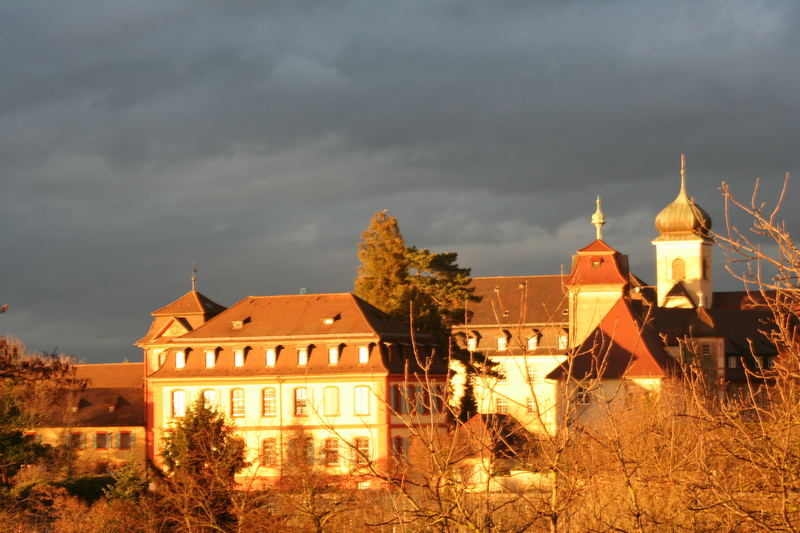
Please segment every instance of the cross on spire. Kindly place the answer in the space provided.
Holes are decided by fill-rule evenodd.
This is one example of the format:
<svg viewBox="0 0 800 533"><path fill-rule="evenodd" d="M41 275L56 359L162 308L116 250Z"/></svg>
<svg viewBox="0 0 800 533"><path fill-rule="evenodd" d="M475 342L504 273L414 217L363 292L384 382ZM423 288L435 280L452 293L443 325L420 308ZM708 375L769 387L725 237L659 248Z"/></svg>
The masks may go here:
<svg viewBox="0 0 800 533"><path fill-rule="evenodd" d="M686 156L685 154L681 154L680 158L681 162L681 169L680 173L681 177L681 191L685 193L685 188L686 166Z"/></svg>
<svg viewBox="0 0 800 533"><path fill-rule="evenodd" d="M596 212L592 216L591 223L595 226L596 230L596 236L597 240L602 240L602 226L607 222L601 208L601 197L598 195L596 199L596 206L597 204Z"/></svg>
<svg viewBox="0 0 800 533"><path fill-rule="evenodd" d="M197 279L196 275L198 271L195 267L194 263L193 261L192 272L191 282L192 286L192 291L196 291Z"/></svg>

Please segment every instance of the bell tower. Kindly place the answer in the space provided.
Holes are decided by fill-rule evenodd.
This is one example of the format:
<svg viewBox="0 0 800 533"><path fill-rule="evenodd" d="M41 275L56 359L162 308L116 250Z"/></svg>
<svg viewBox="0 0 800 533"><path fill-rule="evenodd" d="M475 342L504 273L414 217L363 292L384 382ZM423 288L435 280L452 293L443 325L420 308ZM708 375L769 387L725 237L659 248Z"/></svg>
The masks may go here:
<svg viewBox="0 0 800 533"><path fill-rule="evenodd" d="M686 156L681 154L680 189L677 198L659 213L655 220L655 225L660 235L651 242L656 248L656 268L658 305L662 307L674 307L687 308L702 307L709 308L712 304L712 254L713 240L708 233L711 227L711 220L708 214L686 194Z"/></svg>

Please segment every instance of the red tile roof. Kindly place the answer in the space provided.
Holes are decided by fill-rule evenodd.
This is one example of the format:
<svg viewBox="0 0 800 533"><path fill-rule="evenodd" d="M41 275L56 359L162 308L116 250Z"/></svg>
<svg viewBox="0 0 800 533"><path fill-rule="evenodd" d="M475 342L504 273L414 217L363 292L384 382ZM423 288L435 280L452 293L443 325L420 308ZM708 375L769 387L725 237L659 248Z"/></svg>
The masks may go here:
<svg viewBox="0 0 800 533"><path fill-rule="evenodd" d="M648 326L644 326L634 311L629 300L621 297L602 320L598 326L574 352L576 354L571 363L567 361L547 376L552 379L557 379L571 372L571 376L579 379L599 377L609 379L640 377L664 377L674 364L674 360L665 351L655 331Z"/></svg>
<svg viewBox="0 0 800 533"><path fill-rule="evenodd" d="M577 260L575 260L572 272L565 282L566 286L577 285L597 285L620 284L624 285L629 283L629 277L624 256L599 239L577 252Z"/></svg>
<svg viewBox="0 0 800 533"><path fill-rule="evenodd" d="M204 314L215 315L224 310L225 307L213 301L201 293L195 290L191 290L173 302L153 312L151 316L182 316Z"/></svg>
<svg viewBox="0 0 800 533"><path fill-rule="evenodd" d="M333 294L280 295L276 296L249 296L217 315L195 330L173 340L179 344L202 339L238 339L267 337L271 338L363 335L386 336L408 336L410 332L408 325L386 314L350 293Z"/></svg>
<svg viewBox="0 0 800 533"><path fill-rule="evenodd" d="M567 306L567 294L563 283L566 276L558 275L537 276L477 277L472 279L472 285L475 289L475 295L481 297L481 301L476 303L469 302L468 306L471 316L467 324L471 326L487 326L533 324L546 324L566 322L567 318L563 313Z"/></svg>

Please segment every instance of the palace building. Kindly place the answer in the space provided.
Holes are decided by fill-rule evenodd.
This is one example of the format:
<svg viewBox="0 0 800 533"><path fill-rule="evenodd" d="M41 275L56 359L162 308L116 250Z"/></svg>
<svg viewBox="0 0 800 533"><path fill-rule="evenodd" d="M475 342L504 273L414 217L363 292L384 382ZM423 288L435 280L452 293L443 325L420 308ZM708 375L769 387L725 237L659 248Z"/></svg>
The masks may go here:
<svg viewBox="0 0 800 533"><path fill-rule="evenodd" d="M261 478L277 478L285 474L298 452L334 475L353 472L370 462L382 462L407 451L413 425L442 425L443 399L446 381L446 367L428 335L411 333L408 325L393 318L351 294L307 294L284 296L250 296L225 309L194 289L154 313L149 333L136 344L144 350L146 383L145 395L148 456L158 464L163 435L197 398L223 411L244 440L254 468L245 474Z"/></svg>
<svg viewBox="0 0 800 533"><path fill-rule="evenodd" d="M773 315L758 296L742 291L714 293L711 274L713 241L710 216L687 195L685 161L682 155L680 190L675 200L655 217L656 285L650 286L629 271L627 257L604 241L601 228L605 223L599 200L592 221L596 228L596 240L574 254L570 275L497 277L474 278L473 284L482 301L472 306L470 319L453 329L460 346L495 363L498 376L476 378L475 393L480 413L511 414L531 431L551 432L575 421L589 422L599 416L598 408L613 401L617 402L657 391L665 378L677 371L678 366L692 358L701 364L709 380L721 394L734 392L745 383L745 369L770 368L777 353L762 331Z"/></svg>

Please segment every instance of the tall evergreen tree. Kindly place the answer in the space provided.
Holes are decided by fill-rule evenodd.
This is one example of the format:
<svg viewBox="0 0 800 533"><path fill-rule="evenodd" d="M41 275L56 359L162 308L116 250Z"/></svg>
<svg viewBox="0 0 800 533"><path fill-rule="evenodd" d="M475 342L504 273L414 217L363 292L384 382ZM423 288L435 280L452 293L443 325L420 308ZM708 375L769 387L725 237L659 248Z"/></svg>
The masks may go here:
<svg viewBox="0 0 800 533"><path fill-rule="evenodd" d="M358 255L361 263L358 268L358 272L354 285L354 293L369 303L391 315L408 318L407 300L408 284L408 263L406 255L407 248L400 232L396 218L383 210L374 214L367 229L361 235L361 241L358 245Z"/></svg>
<svg viewBox="0 0 800 533"><path fill-rule="evenodd" d="M471 287L470 269L457 266L457 253L433 253L429 250L406 246L394 216L388 215L386 211L379 211L374 214L369 226L361 235L362 241L359 245L359 258L361 262L355 282L355 294L380 309L403 320L413 320L415 326L434 334L443 340L448 336L450 326L456 321L462 319L466 302L476 300Z"/></svg>

